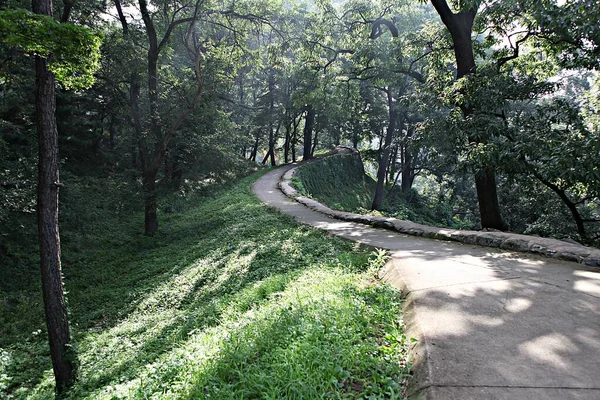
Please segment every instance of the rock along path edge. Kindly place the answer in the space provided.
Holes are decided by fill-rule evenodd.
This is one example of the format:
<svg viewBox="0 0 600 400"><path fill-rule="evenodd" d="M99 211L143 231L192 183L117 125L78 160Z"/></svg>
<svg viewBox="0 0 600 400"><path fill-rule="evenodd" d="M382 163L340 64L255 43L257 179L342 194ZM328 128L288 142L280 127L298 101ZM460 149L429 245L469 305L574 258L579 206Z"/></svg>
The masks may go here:
<svg viewBox="0 0 600 400"><path fill-rule="evenodd" d="M410 354L414 364L414 375L409 390L411 397L430 400L452 399L600 399L600 273L596 267L501 250L406 235L357 223L337 220L307 207L285 196L278 187L283 175L296 165L287 165L271 171L257 180L252 188L260 200L305 224L365 245L389 250L391 257L379 276L402 291L406 297L404 315L408 335L418 339Z"/></svg>

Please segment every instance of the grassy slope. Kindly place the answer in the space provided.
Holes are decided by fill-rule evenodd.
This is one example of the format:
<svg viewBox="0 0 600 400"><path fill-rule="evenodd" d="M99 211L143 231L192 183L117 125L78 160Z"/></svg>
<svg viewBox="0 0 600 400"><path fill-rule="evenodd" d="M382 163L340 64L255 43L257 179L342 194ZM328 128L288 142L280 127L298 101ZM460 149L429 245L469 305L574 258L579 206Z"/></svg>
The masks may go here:
<svg viewBox="0 0 600 400"><path fill-rule="evenodd" d="M127 216L126 220L108 219L102 222L103 229L86 232L64 231L64 271L76 341L81 361L80 380L70 396L75 399L124 398L350 398L372 395L382 398L400 398L402 380L406 375L406 338L402 332L399 294L371 278L380 261L354 245L299 225L260 204L248 189L256 175L211 198L189 198L182 212L162 215L162 233L152 239L140 235L141 215ZM52 377L35 275L20 278L32 281L30 286L5 284L19 291L5 291L0 310L0 397L44 399L52 396Z"/></svg>
<svg viewBox="0 0 600 400"><path fill-rule="evenodd" d="M365 174L358 158L354 155L340 155L331 157L327 157L312 163L303 165L297 169L293 179L293 184L302 194L311 196L335 209L353 211L369 208L372 202L372 197L375 191L376 183L373 179Z"/></svg>
<svg viewBox="0 0 600 400"><path fill-rule="evenodd" d="M339 155L325 158L316 162L304 165L298 168L293 180L294 186L304 195L310 196L334 209L369 214L376 186L376 182L369 176L365 174L355 155ZM413 191L407 196L402 196L397 186L389 196L387 187L385 191L386 195L381 212L377 213L397 218L435 226L443 226L446 222L441 218L436 216L434 210L427 204L426 200Z"/></svg>

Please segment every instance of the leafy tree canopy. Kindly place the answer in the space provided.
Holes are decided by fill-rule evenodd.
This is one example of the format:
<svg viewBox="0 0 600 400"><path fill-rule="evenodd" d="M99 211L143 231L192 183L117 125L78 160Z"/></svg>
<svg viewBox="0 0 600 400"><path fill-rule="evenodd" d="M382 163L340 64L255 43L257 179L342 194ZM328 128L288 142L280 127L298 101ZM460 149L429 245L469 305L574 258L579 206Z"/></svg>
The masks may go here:
<svg viewBox="0 0 600 400"><path fill-rule="evenodd" d="M66 89L82 89L91 87L94 82L94 74L99 68L100 54L99 50L102 42L102 34L80 26L60 23L48 16L33 13L23 9L0 10L0 40L6 44L19 48L30 54L49 59L49 68L55 75L58 82Z"/></svg>

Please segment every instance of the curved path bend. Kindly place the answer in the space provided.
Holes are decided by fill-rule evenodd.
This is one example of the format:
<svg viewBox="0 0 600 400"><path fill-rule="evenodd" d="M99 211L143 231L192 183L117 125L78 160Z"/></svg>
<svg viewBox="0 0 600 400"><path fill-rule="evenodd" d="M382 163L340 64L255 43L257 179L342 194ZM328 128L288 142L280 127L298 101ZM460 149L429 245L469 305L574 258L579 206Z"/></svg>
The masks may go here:
<svg viewBox="0 0 600 400"><path fill-rule="evenodd" d="M381 277L401 290L406 296L404 319L410 336L419 339L412 352L415 375L410 388L411 396L430 400L445 399L557 399L600 399L600 273L596 267L463 244L409 236L356 223L339 221L314 211L286 197L278 187L284 173L295 166L288 165L271 171L254 183L253 190L264 203L294 217L300 222L366 245L390 250L392 257L381 272Z"/></svg>

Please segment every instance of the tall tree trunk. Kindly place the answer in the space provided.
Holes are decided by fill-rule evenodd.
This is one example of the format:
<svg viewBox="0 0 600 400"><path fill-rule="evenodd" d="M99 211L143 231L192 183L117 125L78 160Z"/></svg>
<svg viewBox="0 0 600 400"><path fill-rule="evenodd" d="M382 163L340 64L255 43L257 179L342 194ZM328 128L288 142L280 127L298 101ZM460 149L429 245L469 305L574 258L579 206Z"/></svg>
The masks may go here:
<svg viewBox="0 0 600 400"><path fill-rule="evenodd" d="M37 192L37 210L42 288L46 321L51 356L57 392L62 393L75 383L75 353L72 351L67 309L62 280L60 238L58 224L58 197L60 184L59 172L58 136L55 117L56 100L55 93L55 76L49 71L46 59L36 57L36 120L39 142L38 187ZM52 5L50 0L33 0L33 12L52 16Z"/></svg>
<svg viewBox="0 0 600 400"><path fill-rule="evenodd" d="M150 133L153 138L154 142L153 156L149 155L144 163L142 172L143 178L145 213L145 235L153 235L158 229L157 204L156 180L161 159L163 139L163 135L158 108L158 61L159 53L157 33L147 7L147 2L144 0L139 0L140 9L146 30L149 45L147 54L148 88L149 111L150 121Z"/></svg>
<svg viewBox="0 0 600 400"><path fill-rule="evenodd" d="M294 116L294 119L292 132L291 141L291 143L292 163L296 163L296 148L298 141L298 127L302 118Z"/></svg>
<svg viewBox="0 0 600 400"><path fill-rule="evenodd" d="M472 29L477 10L469 9L453 14L445 0L430 0L452 37L457 69L457 80L476 71L476 66L474 58L472 43ZM475 174L475 180L482 227L503 230L507 229L501 215L497 194L495 172L490 166L482 166L483 170ZM470 106L460 105L465 119L472 114L473 110Z"/></svg>
<svg viewBox="0 0 600 400"><path fill-rule="evenodd" d="M256 158L258 150L259 145L260 131L261 130L257 130L255 137L254 145L253 145L250 156L250 160L254 162L256 162Z"/></svg>
<svg viewBox="0 0 600 400"><path fill-rule="evenodd" d="M503 231L508 229L501 215L497 192L497 186L495 178L495 171L489 167L483 166L483 170L475 173L475 181L482 228L489 228Z"/></svg>
<svg viewBox="0 0 600 400"><path fill-rule="evenodd" d="M405 143L403 149L403 161L401 179L401 190L403 194L408 193L412 187L414 180L413 157L413 150L410 145L411 144ZM407 142L410 142L410 138L412 137L415 129L414 125L410 124L407 130Z"/></svg>
<svg viewBox="0 0 600 400"><path fill-rule="evenodd" d="M274 70L270 69L268 85L269 87L269 108L270 112L269 119L269 148L267 158L268 158L270 154L271 163L271 167L276 165L275 154L275 150L276 136L278 136L281 124L281 120L277 128L277 132L274 132L274 126L273 122L274 114L274 97L275 83ZM263 160L263 164L267 161Z"/></svg>
<svg viewBox="0 0 600 400"><path fill-rule="evenodd" d="M393 184L396 173L396 168L398 153L398 151L399 145L394 145L391 152L389 165L388 172L386 178L386 184L389 185L391 181Z"/></svg>
<svg viewBox="0 0 600 400"><path fill-rule="evenodd" d="M389 115L388 125L383 146L381 150L381 155L377 175L376 191L371 208L373 210L380 210L382 205L383 197L383 192L386 175L389 162L390 153L390 149L397 121L397 114L393 102L392 89L388 88L386 91L387 95Z"/></svg>
<svg viewBox="0 0 600 400"><path fill-rule="evenodd" d="M284 164L288 164L289 160L289 156L291 140L291 122L287 120L286 119L285 130L284 153Z"/></svg>
<svg viewBox="0 0 600 400"><path fill-rule="evenodd" d="M414 180L414 172L412 166L412 154L409 152L407 152L405 158L405 163L402 170L401 177L401 190L403 194L407 193L411 190Z"/></svg>
<svg viewBox="0 0 600 400"><path fill-rule="evenodd" d="M312 133L314 124L315 114L315 108L311 105L306 106L306 113L304 131L304 135L303 160L308 160L312 158Z"/></svg>

